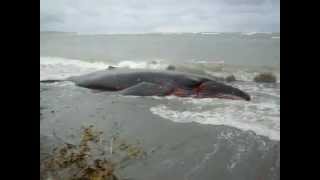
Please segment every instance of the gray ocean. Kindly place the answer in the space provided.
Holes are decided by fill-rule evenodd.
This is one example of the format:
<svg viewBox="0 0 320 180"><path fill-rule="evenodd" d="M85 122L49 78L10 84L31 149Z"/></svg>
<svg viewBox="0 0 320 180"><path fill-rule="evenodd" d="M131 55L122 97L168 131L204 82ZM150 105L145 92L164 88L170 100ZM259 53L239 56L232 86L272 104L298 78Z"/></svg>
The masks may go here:
<svg viewBox="0 0 320 180"><path fill-rule="evenodd" d="M48 84L40 84L40 135L41 151L40 158L44 159L60 141L75 142L77 138L69 134L79 134L82 125L93 125L103 132L106 138L115 132L129 142L139 141L147 156L142 159L133 159L127 162L126 167L116 170L117 176L132 180L156 180L160 179L205 180L217 179L222 180L267 180L280 179L280 33L200 33L119 34L97 35L70 33L48 32L40 32L40 80L62 79L75 75L79 75L105 69L111 66L120 68L165 70L169 66L174 67L175 71L179 71L217 77L226 77L233 74L238 81L228 83L247 92L253 97L251 102L233 100L217 99L203 99L183 98L171 96L165 97L144 97L122 96L106 93L97 93L85 88L78 87L69 82L60 82ZM277 83L257 83L253 81L254 77L261 72L273 73L277 78Z"/></svg>

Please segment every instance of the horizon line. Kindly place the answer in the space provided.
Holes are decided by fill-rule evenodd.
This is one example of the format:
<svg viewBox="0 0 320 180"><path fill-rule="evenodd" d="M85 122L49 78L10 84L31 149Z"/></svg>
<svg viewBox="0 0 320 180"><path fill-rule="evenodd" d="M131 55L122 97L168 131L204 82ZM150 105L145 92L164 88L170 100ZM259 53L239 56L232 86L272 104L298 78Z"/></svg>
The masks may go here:
<svg viewBox="0 0 320 180"><path fill-rule="evenodd" d="M225 33L233 33L252 34L267 34L280 33L280 31L270 32L266 32L260 31L262 32L252 31L248 32L233 31L235 32L229 31L224 32L214 31L208 31L190 32L140 32L132 33L128 32L124 33L96 33L80 32L62 31L40 30L40 33L66 33L84 35L135 35L154 34L197 34L206 33L210 33L214 34L214 33L218 34Z"/></svg>

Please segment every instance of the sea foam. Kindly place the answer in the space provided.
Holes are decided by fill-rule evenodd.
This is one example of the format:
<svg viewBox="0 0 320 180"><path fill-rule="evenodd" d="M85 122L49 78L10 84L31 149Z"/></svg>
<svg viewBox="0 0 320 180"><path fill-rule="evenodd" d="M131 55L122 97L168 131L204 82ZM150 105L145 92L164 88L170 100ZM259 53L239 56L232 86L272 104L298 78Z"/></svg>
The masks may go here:
<svg viewBox="0 0 320 180"><path fill-rule="evenodd" d="M170 97L180 101L186 107L191 107L184 109L179 109L169 104L161 104L150 108L151 112L161 117L175 122L182 123L196 122L201 124L224 125L234 127L246 131L252 131L259 135L266 136L274 140L280 140L280 105L272 101L258 102L254 102L236 101L220 99L211 99L207 98L203 99L183 98Z"/></svg>
<svg viewBox="0 0 320 180"><path fill-rule="evenodd" d="M265 114L263 116L264 111L268 111L271 107L267 105L264 107L262 106L256 109L257 112L254 112L253 107L248 106L240 107L241 106L215 108L214 110L210 111L209 110L203 111L182 111L174 110L169 107L165 105L159 105L150 108L150 111L155 114L160 116L160 117L174 121L174 122L183 123L195 122L203 124L220 125L224 125L234 127L246 131L250 130L255 132L257 134L269 137L271 139L276 140L280 140L280 120L279 115L273 113L272 111L275 111L273 107L269 115Z"/></svg>

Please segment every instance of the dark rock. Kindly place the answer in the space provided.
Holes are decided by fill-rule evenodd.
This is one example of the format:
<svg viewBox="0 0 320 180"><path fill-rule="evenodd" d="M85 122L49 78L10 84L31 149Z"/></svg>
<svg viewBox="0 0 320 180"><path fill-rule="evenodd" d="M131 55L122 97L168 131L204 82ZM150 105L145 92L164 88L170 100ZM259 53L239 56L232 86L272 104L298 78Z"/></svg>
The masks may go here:
<svg viewBox="0 0 320 180"><path fill-rule="evenodd" d="M275 83L276 81L276 76L271 73L261 73L254 77L254 81L260 83L260 82L263 83Z"/></svg>
<svg viewBox="0 0 320 180"><path fill-rule="evenodd" d="M176 68L175 66L171 65L170 65L165 69L174 71Z"/></svg>
<svg viewBox="0 0 320 180"><path fill-rule="evenodd" d="M236 79L234 75L230 75L225 78L225 79L227 82L231 82L236 81Z"/></svg>
<svg viewBox="0 0 320 180"><path fill-rule="evenodd" d="M113 66L108 66L108 68L106 69L111 70L117 68Z"/></svg>
<svg viewBox="0 0 320 180"><path fill-rule="evenodd" d="M153 62L152 60L150 64L158 64L157 61L153 60Z"/></svg>

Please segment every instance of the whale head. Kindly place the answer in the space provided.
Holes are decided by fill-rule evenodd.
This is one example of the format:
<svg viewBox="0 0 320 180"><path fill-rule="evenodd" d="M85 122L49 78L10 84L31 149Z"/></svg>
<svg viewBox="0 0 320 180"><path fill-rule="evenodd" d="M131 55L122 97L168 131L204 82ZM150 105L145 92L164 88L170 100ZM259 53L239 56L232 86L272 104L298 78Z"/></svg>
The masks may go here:
<svg viewBox="0 0 320 180"><path fill-rule="evenodd" d="M215 98L234 99L239 99L249 101L251 100L250 95L243 91L237 88L218 82L214 81L209 81L201 83L197 88L195 88L197 96L197 97L202 98Z"/></svg>

